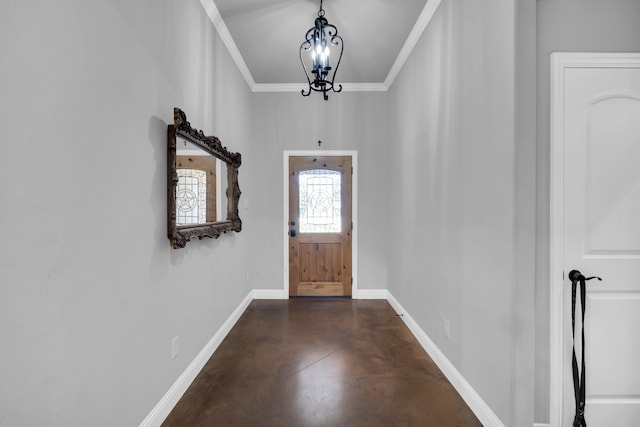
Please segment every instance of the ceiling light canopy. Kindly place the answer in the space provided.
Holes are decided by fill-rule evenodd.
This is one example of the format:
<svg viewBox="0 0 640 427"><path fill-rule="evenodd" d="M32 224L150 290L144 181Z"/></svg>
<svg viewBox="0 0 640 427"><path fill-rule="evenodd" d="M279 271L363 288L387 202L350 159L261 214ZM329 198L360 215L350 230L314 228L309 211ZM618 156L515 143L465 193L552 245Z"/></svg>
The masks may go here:
<svg viewBox="0 0 640 427"><path fill-rule="evenodd" d="M302 90L302 96L309 96L312 91L322 92L324 100L328 100L328 96L327 92L332 91L336 93L342 91L342 85L334 86L334 81L343 53L343 42L342 37L338 35L338 29L333 25L329 24L327 19L324 17L323 0L320 0L320 8L314 26L307 31L304 42L300 45L300 59L310 87L306 90ZM335 67L331 66L331 57L335 63ZM330 53L333 49L333 55Z"/></svg>

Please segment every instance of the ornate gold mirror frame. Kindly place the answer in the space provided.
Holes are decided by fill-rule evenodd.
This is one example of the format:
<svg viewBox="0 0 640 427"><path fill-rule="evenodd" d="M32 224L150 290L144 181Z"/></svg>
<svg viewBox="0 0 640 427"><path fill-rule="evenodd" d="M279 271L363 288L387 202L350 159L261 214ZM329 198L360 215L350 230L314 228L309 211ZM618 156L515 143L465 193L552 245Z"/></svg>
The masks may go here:
<svg viewBox="0 0 640 427"><path fill-rule="evenodd" d="M238 182L238 169L241 164L241 154L229 152L216 136L205 136L202 131L192 128L183 111L178 108L174 108L174 124L168 126L168 236L174 249L184 248L187 242L196 237L200 239L205 237L218 238L221 234L231 231L241 232L242 222L238 214L238 208L241 191ZM178 162L178 146L179 142L201 151L203 156L212 156L222 161L226 167L227 186L225 194L226 210L226 219L210 221L208 217L203 221L179 225L177 221L177 191L180 180ZM222 194L212 194L208 191L201 202L205 204L216 204L216 197L221 198Z"/></svg>

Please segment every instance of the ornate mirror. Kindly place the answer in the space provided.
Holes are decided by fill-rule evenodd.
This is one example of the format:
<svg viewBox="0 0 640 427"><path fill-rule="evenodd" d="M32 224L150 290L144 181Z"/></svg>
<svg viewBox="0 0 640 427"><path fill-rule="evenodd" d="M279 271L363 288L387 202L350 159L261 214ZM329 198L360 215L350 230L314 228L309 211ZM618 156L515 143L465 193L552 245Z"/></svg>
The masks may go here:
<svg viewBox="0 0 640 427"><path fill-rule="evenodd" d="M238 214L238 205L241 192L238 183L238 169L241 163L241 153L230 153L215 136L205 136L202 131L192 128L182 110L174 107L174 124L168 126L168 236L174 249L183 247L193 238L217 238L228 231L241 231L242 223Z"/></svg>

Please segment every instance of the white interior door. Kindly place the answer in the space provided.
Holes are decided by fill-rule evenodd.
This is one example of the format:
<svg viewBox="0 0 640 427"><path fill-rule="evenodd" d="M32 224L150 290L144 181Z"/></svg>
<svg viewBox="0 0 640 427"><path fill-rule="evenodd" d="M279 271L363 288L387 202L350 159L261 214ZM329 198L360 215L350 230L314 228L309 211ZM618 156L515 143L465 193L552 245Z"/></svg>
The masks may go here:
<svg viewBox="0 0 640 427"><path fill-rule="evenodd" d="M586 276L596 275L603 278L603 282L587 281L585 332L586 394L586 420L589 427L630 427L640 425L640 55L624 57L635 59L621 64L613 56L593 57L588 56L580 61L572 61L575 57L567 56L572 66L566 66L556 76L559 99L554 112L555 128L554 149L560 158L561 170L556 191L560 191L560 248L555 255L561 259L558 265L563 271L563 282L560 286L561 318L553 327L561 327L560 353L551 357L560 357L561 422L552 425L571 426L575 409L571 361L571 285L567 277L570 270L578 269ZM580 346L578 342L577 351L580 366Z"/></svg>

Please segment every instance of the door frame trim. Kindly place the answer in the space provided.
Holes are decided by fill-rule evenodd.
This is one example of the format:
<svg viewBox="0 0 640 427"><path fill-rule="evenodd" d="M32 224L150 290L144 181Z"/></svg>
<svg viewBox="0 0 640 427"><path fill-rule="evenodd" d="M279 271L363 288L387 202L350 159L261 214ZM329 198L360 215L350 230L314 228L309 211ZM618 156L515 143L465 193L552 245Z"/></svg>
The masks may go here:
<svg viewBox="0 0 640 427"><path fill-rule="evenodd" d="M283 299L289 299L289 250L288 237L289 227L288 223L289 219L289 157L298 156L351 156L353 171L352 178L352 219L353 225L352 236L352 273L353 281L351 298L358 299L358 288L357 271L358 259L357 255L358 241L358 208L357 204L358 198L358 173L357 150L283 150L283 230L284 264L283 269L284 275L283 290Z"/></svg>
<svg viewBox="0 0 640 427"><path fill-rule="evenodd" d="M564 166L564 77L566 69L575 68L640 68L640 53L597 53L583 52L575 53L560 52L551 54L550 143L550 232L549 300L550 324L549 349L550 349L549 371L549 418L551 426L562 426L564 367L562 349L562 320L565 313L563 306L563 295L564 279L563 264L564 232L563 228L564 196L563 186Z"/></svg>

